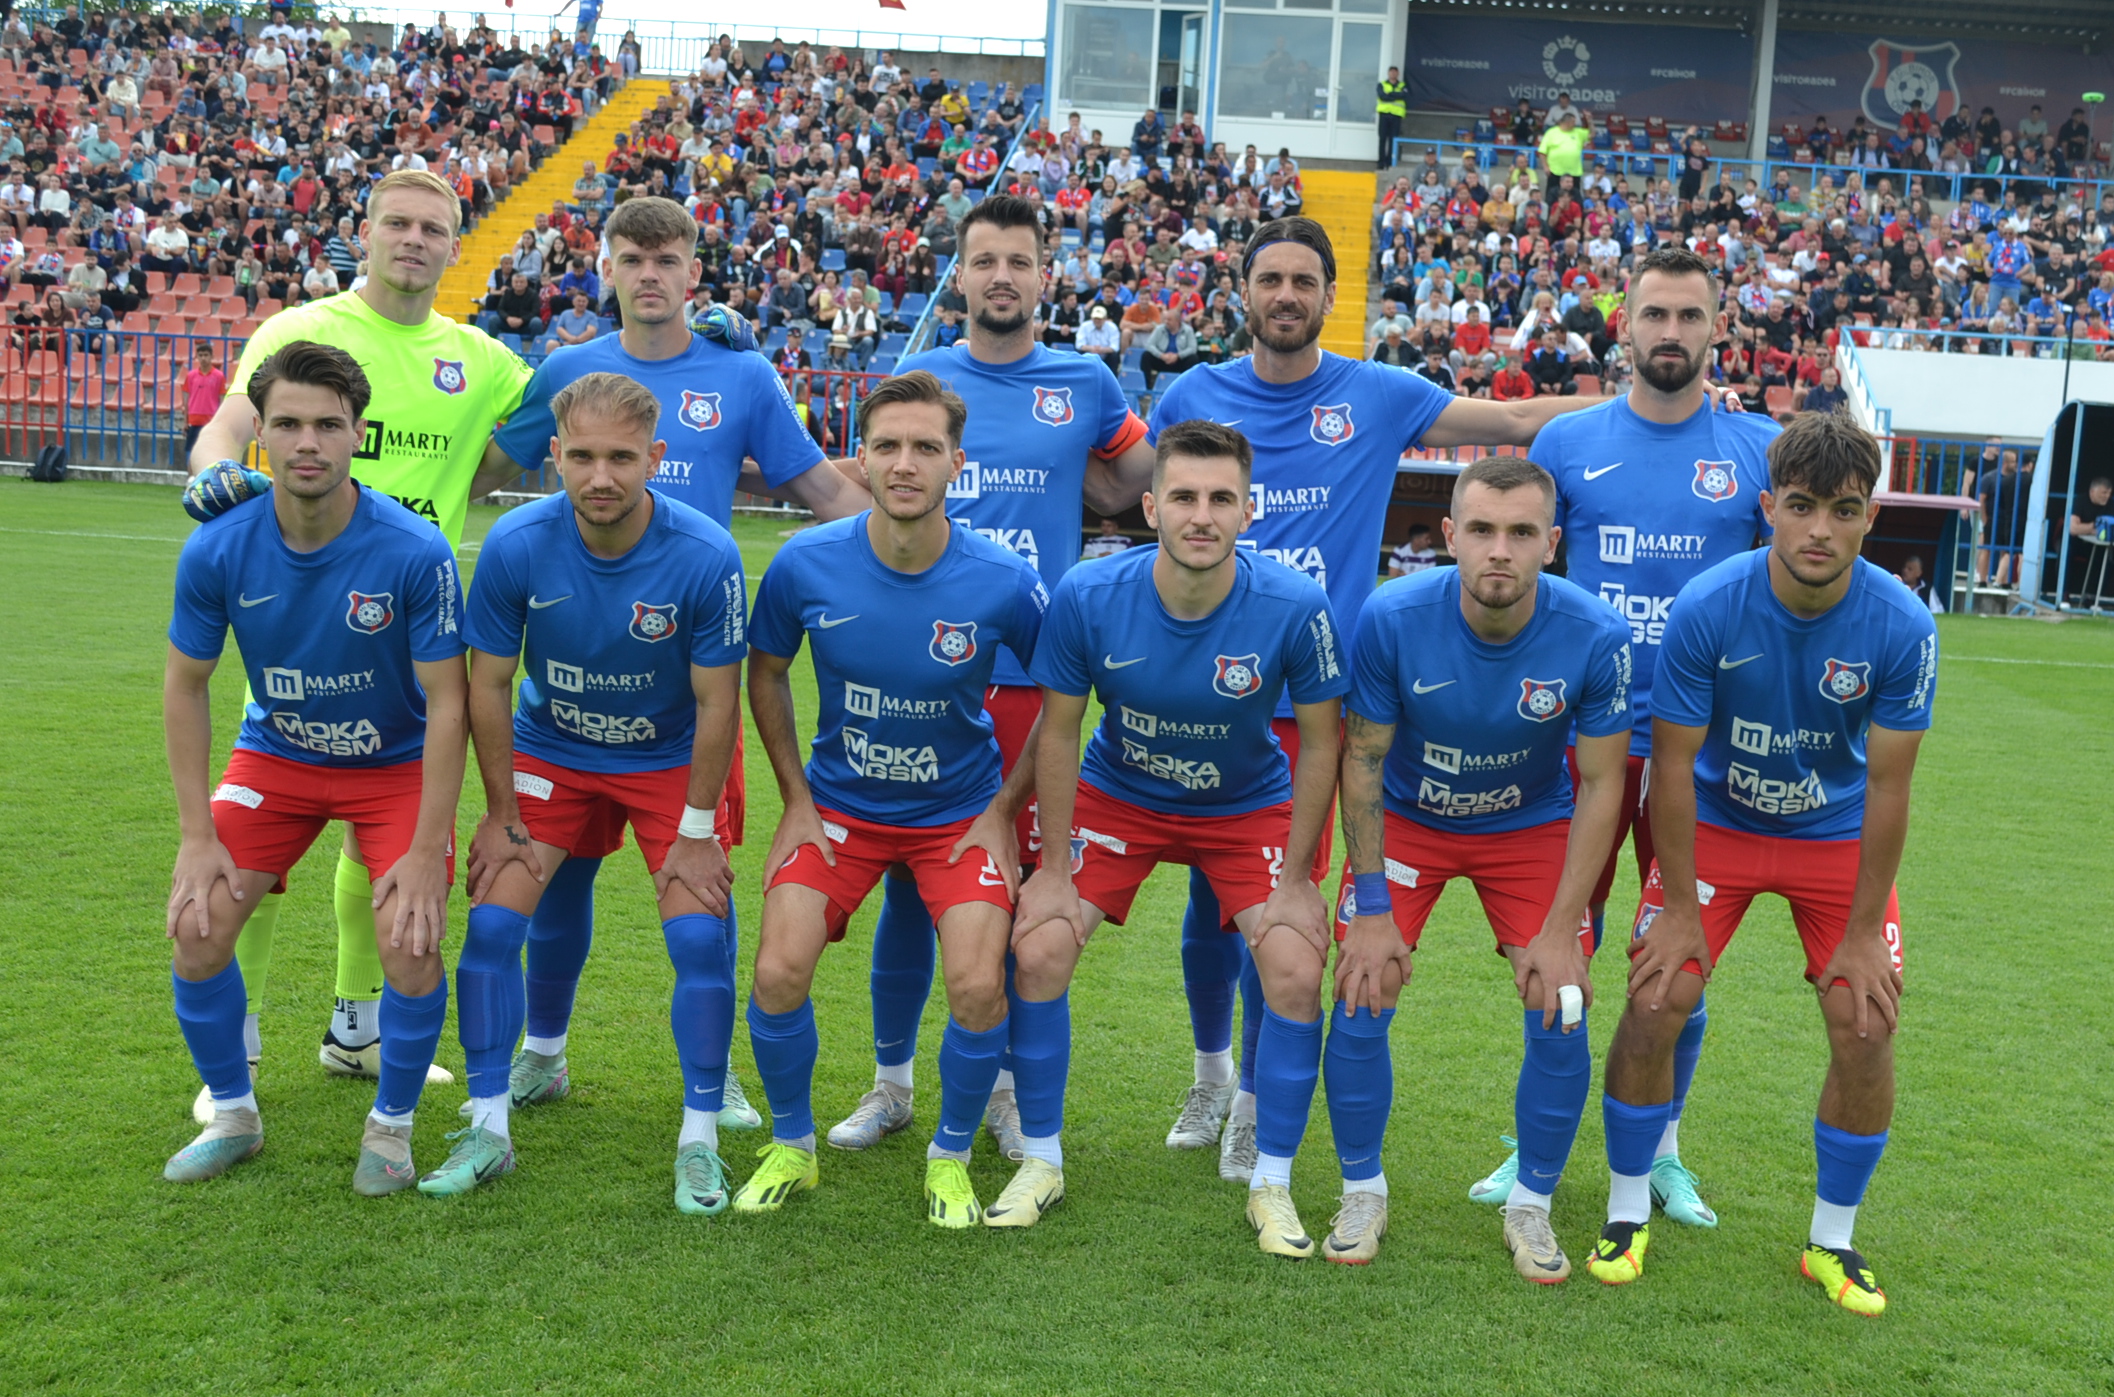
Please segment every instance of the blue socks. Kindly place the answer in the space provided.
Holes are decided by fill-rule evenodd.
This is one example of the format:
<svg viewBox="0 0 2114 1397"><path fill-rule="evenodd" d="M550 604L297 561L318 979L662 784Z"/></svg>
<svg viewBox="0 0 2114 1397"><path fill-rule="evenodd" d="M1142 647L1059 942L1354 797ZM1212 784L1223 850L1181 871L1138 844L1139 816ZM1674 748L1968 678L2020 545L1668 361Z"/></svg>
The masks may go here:
<svg viewBox="0 0 2114 1397"><path fill-rule="evenodd" d="M676 977L670 1005L670 1024L685 1084L685 1108L717 1113L721 1108L734 1019L735 985L726 948L731 937L727 921L703 913L673 917L663 922L664 938Z"/></svg>
<svg viewBox="0 0 2114 1397"><path fill-rule="evenodd" d="M1243 938L1223 931L1220 907L1207 879L1200 870L1191 868L1190 895L1182 923L1180 951L1195 1050L1202 1053L1223 1052L1231 1047L1233 1015L1233 986L1241 972Z"/></svg>
<svg viewBox="0 0 2114 1397"><path fill-rule="evenodd" d="M1873 1135L1858 1135L1827 1125L1816 1118L1814 1125L1814 1142L1818 1168L1817 1195L1821 1201L1839 1207L1853 1207L1861 1203L1870 1179L1886 1147L1890 1132L1882 1131Z"/></svg>
<svg viewBox="0 0 2114 1397"><path fill-rule="evenodd" d="M933 1150L966 1158L981 1122L1008 1043L1009 1029L1005 1020L982 1032L968 1030L950 1016L943 1034L939 1056L941 1091L940 1119L932 1143Z"/></svg>
<svg viewBox="0 0 2114 1397"><path fill-rule="evenodd" d="M246 996L240 965L233 959L221 972L204 980L187 981L171 972L175 1014L199 1075L216 1101L239 1102L252 1093L243 1038Z"/></svg>
<svg viewBox="0 0 2114 1397"><path fill-rule="evenodd" d="M1256 1090L1256 1063L1259 1040L1267 1007L1258 972L1244 939L1236 935L1234 939L1239 948L1241 963L1239 979L1242 1013L1241 1054L1239 1065L1239 1090L1253 1095Z"/></svg>
<svg viewBox="0 0 2114 1397"><path fill-rule="evenodd" d="M810 1150L814 1148L815 1127L811 1107L812 1075L819 1051L812 1000L805 1000L794 1010L780 1015L764 1012L752 997L746 1009L753 1054L772 1112L772 1140Z"/></svg>
<svg viewBox="0 0 2114 1397"><path fill-rule="evenodd" d="M1525 1049L1516 1091L1515 1125L1519 1162L1514 1199L1522 1189L1545 1200L1555 1191L1571 1151L1590 1089L1591 1057L1585 1020L1565 1035L1560 1024L1544 1029L1542 1009L1525 1010Z"/></svg>
<svg viewBox="0 0 2114 1397"><path fill-rule="evenodd" d="M1010 1045L1016 1097L1024 1136L1041 1140L1060 1134L1071 1047L1071 1024L1068 993L1044 1002L1025 1001L1013 993L1009 1000Z"/></svg>
<svg viewBox="0 0 2114 1397"><path fill-rule="evenodd" d="M1680 1120L1699 1060L1708 1020L1707 1008L1704 999L1700 998L1686 1021L1677 1041L1674 1054L1674 1085L1669 1118L1673 1123Z"/></svg>
<svg viewBox="0 0 2114 1397"><path fill-rule="evenodd" d="M915 1055L921 1018L930 995L935 971L937 940L935 927L913 879L891 874L883 878L883 898L874 933L870 982L876 1064L891 1067L911 1062Z"/></svg>
<svg viewBox="0 0 2114 1397"><path fill-rule="evenodd" d="M380 1007L380 1074L373 1113L386 1118L406 1119L415 1111L444 1025L447 1006L447 980L444 972L437 986L427 994L415 997L400 993L394 986L385 985Z"/></svg>
<svg viewBox="0 0 2114 1397"><path fill-rule="evenodd" d="M1381 1150L1392 1102L1393 1076L1387 1035L1396 1010L1384 1010L1376 1017L1363 1007L1348 1015L1340 1001L1332 1011L1322 1066L1327 1090L1327 1107L1344 1178L1348 1183L1381 1176Z"/></svg>
<svg viewBox="0 0 2114 1397"><path fill-rule="evenodd" d="M471 1097L487 1099L507 1094L511 1053L522 1031L525 1010L522 953L531 919L507 908L487 903L469 908L468 927L458 961L456 980L459 1037L464 1049Z"/></svg>
<svg viewBox="0 0 2114 1397"><path fill-rule="evenodd" d="M531 1038L562 1039L567 1032L577 986L592 944L593 888L602 860L594 858L568 858L549 880L527 928L526 1014L525 1031Z"/></svg>
<svg viewBox="0 0 2114 1397"><path fill-rule="evenodd" d="M1313 1093L1318 1079L1323 1046L1323 1024L1319 1018L1307 1023L1294 1022L1265 1007L1259 1031L1254 1078L1257 1084L1257 1153L1288 1161L1297 1153L1307 1127Z"/></svg>

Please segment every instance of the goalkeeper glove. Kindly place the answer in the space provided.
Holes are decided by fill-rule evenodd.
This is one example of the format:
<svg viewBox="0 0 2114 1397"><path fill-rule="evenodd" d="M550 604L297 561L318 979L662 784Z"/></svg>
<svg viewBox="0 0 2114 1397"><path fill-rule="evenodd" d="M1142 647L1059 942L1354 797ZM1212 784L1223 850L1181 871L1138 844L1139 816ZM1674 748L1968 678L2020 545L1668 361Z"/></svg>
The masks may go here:
<svg viewBox="0 0 2114 1397"><path fill-rule="evenodd" d="M191 480L183 495L183 504L187 513L201 522L209 521L244 501L264 494L272 488L272 479L262 472L248 468L233 460L222 460L208 467Z"/></svg>
<svg viewBox="0 0 2114 1397"><path fill-rule="evenodd" d="M706 308L691 324L692 329L706 338L717 341L734 350L744 352L758 350L758 343L750 322L724 305L716 304Z"/></svg>

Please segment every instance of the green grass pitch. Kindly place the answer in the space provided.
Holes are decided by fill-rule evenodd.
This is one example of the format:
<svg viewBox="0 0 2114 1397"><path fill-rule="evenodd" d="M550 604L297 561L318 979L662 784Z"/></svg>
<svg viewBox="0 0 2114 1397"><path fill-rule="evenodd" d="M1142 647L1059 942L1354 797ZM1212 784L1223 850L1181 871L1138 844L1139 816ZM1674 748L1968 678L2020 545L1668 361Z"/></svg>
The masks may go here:
<svg viewBox="0 0 2114 1397"><path fill-rule="evenodd" d="M2114 1254L2105 1210L2114 1161L2110 774L2114 776L2114 631L1947 617L1937 725L1924 747L1902 887L1908 976L1895 1133L1858 1227L1893 1303L1877 1323L1837 1312L1795 1274L1813 1189L1810 1125L1825 1049L1784 904L1758 906L1711 987L1712 1024L1682 1143L1723 1223L1707 1234L1660 1222L1642 1282L1606 1291L1583 1273L1607 1186L1596 1090L1556 1210L1578 1270L1566 1286L1521 1283L1501 1250L1498 1214L1469 1203L1465 1186L1499 1160L1520 1049L1517 1005L1470 892L1442 900L1393 1032L1397 1101L1387 1148L1393 1227L1377 1265L1360 1270L1262 1257L1212 1159L1161 1144L1191 1067L1175 940L1184 882L1163 869L1131 921L1097 936L1077 983L1066 1202L1031 1233L940 1233L921 1218L921 1163L935 1108L939 996L924 1024L917 1128L862 1156L823 1151L821 1188L771 1218L685 1219L668 1196L681 1087L666 1023L669 972L644 872L631 848L607 862L572 1042L574 1095L516 1118L520 1172L467 1198L360 1200L347 1188L369 1087L324 1077L314 1058L333 992L329 837L292 878L263 1017L268 1149L230 1178L199 1188L164 1184L161 1162L188 1138L195 1079L172 1017L161 925L176 834L157 718L172 568L188 523L167 489L0 481L0 581L8 604L0 705L0 996L6 1109L0 1139L0 1392L693 1392L2078 1393L2114 1391ZM869 1082L867 914L826 958L815 989L823 1048L814 1099L826 1127ZM749 846L737 855L745 960L753 962L760 864L778 802L751 734ZM1311 1228L1327 1227L1338 1181L1319 1099L1293 1191ZM439 1161L461 1086L428 1092L417 1139L421 1165ZM738 528L753 585L780 540L777 521L743 519ZM1615 1024L1622 958L1601 957L1595 1056ZM215 686L216 739L231 741L241 682L231 664ZM983 1138L972 1171L987 1200L1008 1172ZM1610 919L1621 925L1636 885L1626 868ZM755 1136L725 1137L737 1178ZM744 1032L734 1062L758 1092ZM462 1075L451 1023L440 1060ZM480 808L473 770L459 828Z"/></svg>

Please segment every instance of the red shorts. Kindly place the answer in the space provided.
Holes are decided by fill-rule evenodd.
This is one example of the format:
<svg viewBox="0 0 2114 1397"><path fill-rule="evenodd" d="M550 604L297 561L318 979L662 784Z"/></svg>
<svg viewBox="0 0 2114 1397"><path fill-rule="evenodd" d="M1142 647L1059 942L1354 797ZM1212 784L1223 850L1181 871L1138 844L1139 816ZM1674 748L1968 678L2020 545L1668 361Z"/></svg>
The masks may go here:
<svg viewBox="0 0 2114 1397"><path fill-rule="evenodd" d="M1405 943L1414 949L1432 909L1450 879L1465 878L1472 882L1502 954L1504 946L1526 946L1540 933L1557 892L1566 855L1570 820L1559 820L1515 831L1477 834L1434 829L1390 811L1384 814L1384 852L1393 917ZM1352 879L1346 864L1339 890L1335 939L1342 940L1348 932ZM1589 957L1595 948L1589 915L1580 927L1581 950Z"/></svg>
<svg viewBox="0 0 2114 1397"><path fill-rule="evenodd" d="M1845 935L1860 859L1858 840L1814 841L1759 835L1698 822L1695 849L1702 923L1714 963L1721 958L1753 899L1763 892L1779 894L1790 903L1794 922L1806 954L1805 978L1816 983ZM1632 938L1643 936L1663 907L1663 885L1655 862L1647 875ZM1890 889L1884 916L1884 931L1897 973L1903 965L1897 889ZM1692 960L1684 968L1700 974L1700 966Z"/></svg>
<svg viewBox="0 0 2114 1397"><path fill-rule="evenodd" d="M518 804L532 839L567 850L572 857L603 858L621 850L626 823L635 831L648 872L658 872L676 838L689 787L690 766L639 772L593 772L567 768L518 751L515 755L514 785ZM730 830L730 778L715 813L715 831Z"/></svg>
<svg viewBox="0 0 2114 1397"><path fill-rule="evenodd" d="M1278 884L1290 829L1292 803L1286 802L1238 815L1182 816L1146 810L1081 782L1077 789L1069 862L1078 896L1102 910L1111 922L1123 923L1142 883L1160 863L1185 863L1205 873L1222 911L1225 930L1232 930L1234 913L1264 903Z"/></svg>
<svg viewBox="0 0 2114 1397"><path fill-rule="evenodd" d="M1646 809L1646 776L1648 758L1631 755L1627 757L1624 789L1608 857L1589 898L1589 905L1603 905L1609 895L1625 836L1633 835L1640 883L1646 878L1654 860L1651 831ZM1581 782L1574 749L1567 749L1567 761L1573 783L1574 798Z"/></svg>
<svg viewBox="0 0 2114 1397"><path fill-rule="evenodd" d="M274 891L285 891L285 874L298 862L328 823L340 819L351 824L371 880L384 875L407 851L416 831L422 783L421 761L371 768L346 768L299 762L248 749L234 750L210 801L215 833L240 869L277 874ZM447 853L448 876L452 884L454 848L451 836Z"/></svg>
<svg viewBox="0 0 2114 1397"><path fill-rule="evenodd" d="M1317 842L1315 859L1309 878L1317 887L1325 884L1332 865L1332 848L1333 826L1336 811L1335 802L1332 797ZM1297 723L1295 718L1278 717L1272 719L1272 729L1287 757L1288 763L1295 773L1301 744Z"/></svg>
<svg viewBox="0 0 2114 1397"><path fill-rule="evenodd" d="M573 858L605 858L621 850L627 821L638 832L650 869L658 869L675 837L670 833L657 852L644 849L647 836L624 802L628 799L661 800L660 787L625 788L621 796L613 786L605 788L612 798L594 802L593 818L551 827L569 834L570 841L537 833L539 826L531 824L532 836L566 849ZM723 847L730 849L742 845L745 822L745 777L743 741L739 731L728 776L715 810L715 830ZM525 795L517 774L526 769L549 779L558 774L583 780L604 778L621 781L679 773L673 780L674 799L672 820L679 822L682 807L687 804L688 765L651 773L586 773L548 763L516 751L517 795ZM524 804L524 819L530 813Z"/></svg>
<svg viewBox="0 0 2114 1397"><path fill-rule="evenodd" d="M1009 775L1025 750L1029 733L1041 711L1042 695L1038 686L991 685L987 687L984 697L985 710L991 718L1002 761L1002 772ZM1016 830L1022 854L1020 861L1024 867L1039 865L1041 840L1036 803L1032 797L1016 819Z"/></svg>
<svg viewBox="0 0 2114 1397"><path fill-rule="evenodd" d="M974 822L968 819L931 827L903 827L866 822L825 808L819 812L834 848L835 866L831 866L813 846L802 845L780 867L767 889L789 884L820 890L829 898L828 924L830 940L842 940L847 922L892 864L908 865L935 926L947 909L968 902L986 902L1011 912L1013 906L1002 872L981 851L967 851L958 862L949 863L953 848Z"/></svg>

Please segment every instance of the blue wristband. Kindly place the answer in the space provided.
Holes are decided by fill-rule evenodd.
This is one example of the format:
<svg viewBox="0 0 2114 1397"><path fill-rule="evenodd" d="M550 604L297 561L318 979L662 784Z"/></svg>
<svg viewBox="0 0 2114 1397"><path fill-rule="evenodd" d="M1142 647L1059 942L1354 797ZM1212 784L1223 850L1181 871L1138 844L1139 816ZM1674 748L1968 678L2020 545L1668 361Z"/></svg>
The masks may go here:
<svg viewBox="0 0 2114 1397"><path fill-rule="evenodd" d="M1391 911L1391 890L1385 872L1353 874L1354 901L1354 915L1363 916L1384 914Z"/></svg>

